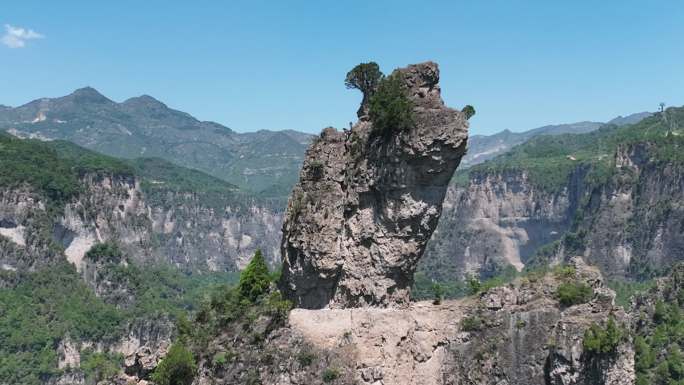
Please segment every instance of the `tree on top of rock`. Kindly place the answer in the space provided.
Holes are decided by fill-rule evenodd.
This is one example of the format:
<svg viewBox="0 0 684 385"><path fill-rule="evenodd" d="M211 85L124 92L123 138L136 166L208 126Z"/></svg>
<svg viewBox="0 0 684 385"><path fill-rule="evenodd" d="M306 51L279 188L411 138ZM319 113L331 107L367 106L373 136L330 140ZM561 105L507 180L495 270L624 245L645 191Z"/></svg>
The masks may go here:
<svg viewBox="0 0 684 385"><path fill-rule="evenodd" d="M368 114L373 124L375 132L381 134L386 134L394 132L399 132L409 128L414 125L413 110L413 105L411 101L408 97L406 87L404 83L403 76L400 72L395 72L381 81L374 95L370 98Z"/></svg>
<svg viewBox="0 0 684 385"><path fill-rule="evenodd" d="M365 114L365 108L370 98L376 91L384 75L380 70L378 64L374 62L369 62L367 63L360 63L347 73L345 80L345 86L349 89L359 89L363 94L363 101L357 115L361 116Z"/></svg>
<svg viewBox="0 0 684 385"><path fill-rule="evenodd" d="M254 302L262 295L268 291L270 284L270 277L268 268L260 250L257 250L249 264L241 273L238 288L242 297L252 302Z"/></svg>

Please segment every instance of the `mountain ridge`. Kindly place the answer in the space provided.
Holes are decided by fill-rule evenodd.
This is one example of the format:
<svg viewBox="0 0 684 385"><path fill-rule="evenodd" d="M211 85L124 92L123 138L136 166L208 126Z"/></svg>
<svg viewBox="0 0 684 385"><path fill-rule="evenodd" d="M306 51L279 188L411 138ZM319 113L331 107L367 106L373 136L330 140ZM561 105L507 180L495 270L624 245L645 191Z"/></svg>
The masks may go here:
<svg viewBox="0 0 684 385"><path fill-rule="evenodd" d="M108 155L122 158L157 157L170 161L180 166L197 169L253 192L272 189L272 184L282 184L287 192L294 183L306 146L312 135L295 131L277 131L261 130L255 133L238 133L228 127L212 121L200 121L188 113L170 108L163 102L149 95L136 96L119 103L108 98L92 87L84 87L62 97L36 99L20 106L0 109L0 130L12 132L15 136L51 140L60 139L70 141L86 148Z"/></svg>

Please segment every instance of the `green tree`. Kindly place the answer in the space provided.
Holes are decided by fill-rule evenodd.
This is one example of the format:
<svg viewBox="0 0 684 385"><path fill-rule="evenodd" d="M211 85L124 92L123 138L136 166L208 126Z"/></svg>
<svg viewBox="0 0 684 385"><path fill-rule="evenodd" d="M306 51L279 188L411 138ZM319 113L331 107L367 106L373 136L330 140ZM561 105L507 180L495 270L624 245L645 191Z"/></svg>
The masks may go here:
<svg viewBox="0 0 684 385"><path fill-rule="evenodd" d="M413 114L413 105L408 96L401 72L396 72L391 75L383 79L378 86L377 90L370 99L369 104L369 116L373 124L375 132L382 134L394 132L399 132L405 129L412 127L414 123Z"/></svg>
<svg viewBox="0 0 684 385"><path fill-rule="evenodd" d="M591 327L586 330L584 335L583 346L587 352L597 354L605 354L613 352L616 350L623 336L623 332L620 327L616 324L615 320L611 315L607 322L605 328L601 328L598 324L592 324Z"/></svg>
<svg viewBox="0 0 684 385"><path fill-rule="evenodd" d="M557 288L556 295L560 303L565 306L571 306L588 302L593 295L593 289L585 283L581 282L564 282Z"/></svg>
<svg viewBox="0 0 684 385"><path fill-rule="evenodd" d="M437 305L441 304L442 300L444 296L445 289L444 289L443 285L437 282L432 283L433 304Z"/></svg>
<svg viewBox="0 0 684 385"><path fill-rule="evenodd" d="M474 295L479 293L482 289L482 284L479 279L469 274L466 278L469 294Z"/></svg>
<svg viewBox="0 0 684 385"><path fill-rule="evenodd" d="M349 89L358 89L364 94L364 104L370 96L374 93L383 77L383 75L379 68L378 64L374 62L369 62L367 63L360 63L347 73L345 80L345 86Z"/></svg>
<svg viewBox="0 0 684 385"><path fill-rule="evenodd" d="M658 300L656 303L654 312L653 319L657 324L662 324L667 322L669 317L669 311L668 307L662 300Z"/></svg>
<svg viewBox="0 0 684 385"><path fill-rule="evenodd" d="M102 262L109 263L118 264L122 261L124 257L122 252L116 244L112 242L106 242L102 243L98 243L91 247L85 255L85 258L95 262Z"/></svg>
<svg viewBox="0 0 684 385"><path fill-rule="evenodd" d="M249 264L241 273L238 288L238 289L242 297L254 303L257 299L268 291L270 284L270 276L268 268L260 250L257 250Z"/></svg>
<svg viewBox="0 0 684 385"><path fill-rule="evenodd" d="M476 112L473 106L471 105L466 105L462 110L462 114L463 112L466 118L466 119L470 119L471 117L475 115Z"/></svg>
<svg viewBox="0 0 684 385"><path fill-rule="evenodd" d="M197 368L193 355L182 343L176 342L171 347L169 351L159 364L152 375L152 380L158 385L191 385Z"/></svg>

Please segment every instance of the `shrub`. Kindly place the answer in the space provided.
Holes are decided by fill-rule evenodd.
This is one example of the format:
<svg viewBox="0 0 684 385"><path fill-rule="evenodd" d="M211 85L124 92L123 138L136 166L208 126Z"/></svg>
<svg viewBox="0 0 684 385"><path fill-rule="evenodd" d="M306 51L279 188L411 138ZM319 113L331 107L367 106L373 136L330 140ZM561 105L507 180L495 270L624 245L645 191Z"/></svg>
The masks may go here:
<svg viewBox="0 0 684 385"><path fill-rule="evenodd" d="M339 370L335 368L328 368L324 371L322 379L325 383L329 383L332 382L338 378L339 378L340 374Z"/></svg>
<svg viewBox="0 0 684 385"><path fill-rule="evenodd" d="M585 283L581 282L563 282L558 288L556 292L556 296L560 303L565 306L572 306L590 301L593 295L593 289Z"/></svg>
<svg viewBox="0 0 684 385"><path fill-rule="evenodd" d="M555 276L559 279L573 279L576 273L576 269L572 266L562 265L560 265L555 267L553 271Z"/></svg>
<svg viewBox="0 0 684 385"><path fill-rule="evenodd" d="M212 365L217 368L220 368L227 364L229 360L231 357L225 352L219 352L214 355L214 356L212 360Z"/></svg>
<svg viewBox="0 0 684 385"><path fill-rule="evenodd" d="M95 352L89 348L81 352L81 361L80 366L83 371L88 382L97 383L103 380L111 378L119 372L123 361L121 355L99 352Z"/></svg>
<svg viewBox="0 0 684 385"><path fill-rule="evenodd" d="M617 325L613 317L611 315L604 329L600 327L600 326L594 323L590 328L585 331L583 342L583 346L586 352L596 354L607 354L615 351L619 344L623 336L623 332Z"/></svg>
<svg viewBox="0 0 684 385"><path fill-rule="evenodd" d="M481 330L482 326L482 320L477 316L471 316L463 319L461 323L461 329L468 332Z"/></svg>
<svg viewBox="0 0 684 385"><path fill-rule="evenodd" d="M270 280L269 271L264 259L260 250L257 250L249 264L241 273L238 288L242 298L254 303L257 299L268 291L270 284Z"/></svg>
<svg viewBox="0 0 684 385"><path fill-rule="evenodd" d="M466 118L466 119L470 119L471 117L475 115L475 111L474 107L470 105L466 105L462 110L462 114L463 112Z"/></svg>
<svg viewBox="0 0 684 385"><path fill-rule="evenodd" d="M473 276L467 276L466 279L469 292L472 295L478 294L481 290L482 289L482 285L480 281L476 278Z"/></svg>
<svg viewBox="0 0 684 385"><path fill-rule="evenodd" d="M413 112L413 105L408 97L403 80L403 76L400 72L396 72L381 81L376 91L370 99L369 108L369 115L373 125L374 132L381 135L402 131L414 125Z"/></svg>
<svg viewBox="0 0 684 385"><path fill-rule="evenodd" d="M433 304L436 305L442 304L441 303L444 296L444 287L439 283L433 283L432 287L433 299Z"/></svg>
<svg viewBox="0 0 684 385"><path fill-rule="evenodd" d="M316 357L316 355L312 352L308 350L303 350L305 351L301 351L297 356L297 359L299 363L303 368L312 364Z"/></svg>
<svg viewBox="0 0 684 385"><path fill-rule="evenodd" d="M152 375L152 380L158 385L189 385L192 383L197 367L192 353L182 344L177 342L172 345L169 351L159 364Z"/></svg>
<svg viewBox="0 0 684 385"><path fill-rule="evenodd" d="M122 252L116 244L111 242L106 242L102 243L99 243L91 247L85 255L85 258L95 262L103 262L107 263L118 264L122 261L124 257Z"/></svg>
<svg viewBox="0 0 684 385"><path fill-rule="evenodd" d="M309 163L309 173L310 177L316 180L322 178L324 169L324 165L322 161L315 160Z"/></svg>
<svg viewBox="0 0 684 385"><path fill-rule="evenodd" d="M266 302L266 306L269 314L273 317L274 322L277 324L282 324L286 320L289 313L293 306L291 301L284 299L280 291L275 291L269 295Z"/></svg>

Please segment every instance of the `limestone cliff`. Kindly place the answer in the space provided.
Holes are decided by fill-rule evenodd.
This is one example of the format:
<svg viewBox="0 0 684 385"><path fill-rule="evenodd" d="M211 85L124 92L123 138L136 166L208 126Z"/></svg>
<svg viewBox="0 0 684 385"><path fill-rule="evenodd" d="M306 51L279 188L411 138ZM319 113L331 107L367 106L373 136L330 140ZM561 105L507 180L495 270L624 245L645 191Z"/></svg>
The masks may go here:
<svg viewBox="0 0 684 385"><path fill-rule="evenodd" d="M413 107L414 124L410 128L380 133L366 115L349 131L339 132L331 128L325 129L308 150L299 181L292 193L283 230L282 256L283 266L282 290L298 307L309 308L407 305L414 270L437 223L447 185L465 150L468 123L463 113L445 106L440 96L439 71L436 63L428 62L396 70L395 74L401 77Z"/></svg>
<svg viewBox="0 0 684 385"><path fill-rule="evenodd" d="M670 127L665 115L659 113L632 126L606 127L594 133L560 137L539 137L519 147L511 154L471 168L467 177L452 185L448 190L440 223L428 246L421 270L433 278L448 280L459 279L467 273L489 277L510 265L519 269L526 265L542 265L557 263L576 255L581 255L590 263L598 266L609 279L642 279L665 274L668 268L684 256L684 210L681 203L684 198L684 169L681 156L682 128ZM666 115L671 118L684 116L684 108L671 108Z"/></svg>
<svg viewBox="0 0 684 385"><path fill-rule="evenodd" d="M56 218L46 211L46 200L28 186L21 188L0 188L0 245L0 270L30 269L62 257L61 247L68 260L81 270L83 255L97 242L114 241L139 262L166 262L189 270L210 271L234 271L244 266L256 249L260 248L270 261L275 262L279 254L277 247L280 227L282 222L282 211L273 205L252 201L225 200L216 205L201 194L172 190L156 191L153 197L142 187L140 178L126 176L87 174L80 179L83 193L66 204Z"/></svg>

